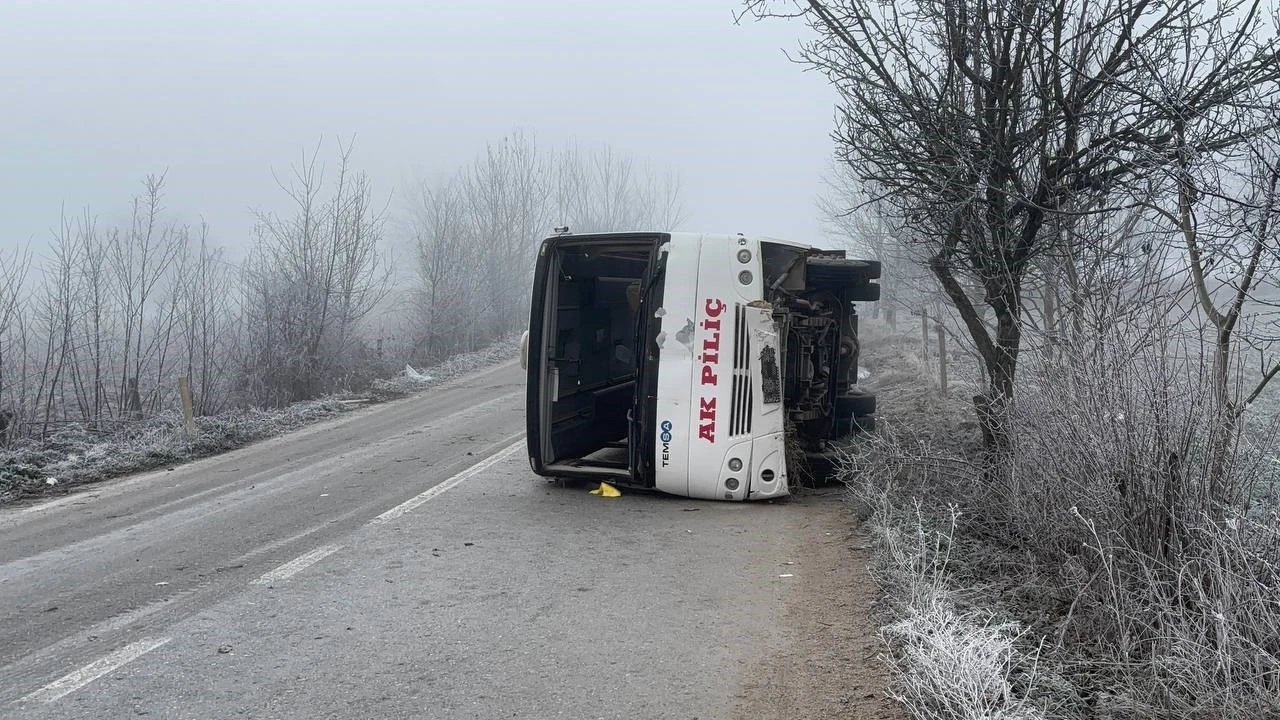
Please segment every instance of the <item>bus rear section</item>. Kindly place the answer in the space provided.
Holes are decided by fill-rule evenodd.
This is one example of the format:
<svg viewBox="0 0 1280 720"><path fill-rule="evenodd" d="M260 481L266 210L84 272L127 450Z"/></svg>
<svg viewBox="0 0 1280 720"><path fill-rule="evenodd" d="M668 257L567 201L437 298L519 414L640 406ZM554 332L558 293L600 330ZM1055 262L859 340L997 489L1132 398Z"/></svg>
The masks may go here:
<svg viewBox="0 0 1280 720"><path fill-rule="evenodd" d="M642 419L634 409L643 403L643 351L647 326L640 310L651 305L659 267L658 248L670 238L661 232L580 236L564 235L550 237L541 244L535 275L526 353L528 449L533 470L541 475L590 478L630 486L646 486L644 464L639 457L640 446L647 444L634 432Z"/></svg>

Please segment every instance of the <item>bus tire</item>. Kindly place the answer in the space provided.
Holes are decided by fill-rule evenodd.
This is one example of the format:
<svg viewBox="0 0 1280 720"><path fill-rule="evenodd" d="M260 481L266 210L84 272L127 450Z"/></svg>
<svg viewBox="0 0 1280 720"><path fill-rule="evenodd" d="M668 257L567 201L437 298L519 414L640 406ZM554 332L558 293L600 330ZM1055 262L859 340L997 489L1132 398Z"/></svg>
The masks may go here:
<svg viewBox="0 0 1280 720"><path fill-rule="evenodd" d="M881 274L881 263L877 261L864 261L819 256L806 258L806 284L811 289L841 289L853 286L868 285L870 281L879 278Z"/></svg>
<svg viewBox="0 0 1280 720"><path fill-rule="evenodd" d="M837 418L845 418L857 416L872 415L876 410L877 405L876 396L872 393L854 390L848 394L837 397L835 403L835 413Z"/></svg>
<svg viewBox="0 0 1280 720"><path fill-rule="evenodd" d="M876 302L880 300L881 294L881 286L877 283L868 283L844 288L841 293L848 302Z"/></svg>
<svg viewBox="0 0 1280 720"><path fill-rule="evenodd" d="M845 439L860 433L870 434L875 432L876 424L876 416L868 414L855 416L837 420L833 427L836 440Z"/></svg>
<svg viewBox="0 0 1280 720"><path fill-rule="evenodd" d="M806 452L806 462L809 478L815 486L821 486L833 484L840 481L839 473L840 467L840 457L835 453L827 451L824 452Z"/></svg>

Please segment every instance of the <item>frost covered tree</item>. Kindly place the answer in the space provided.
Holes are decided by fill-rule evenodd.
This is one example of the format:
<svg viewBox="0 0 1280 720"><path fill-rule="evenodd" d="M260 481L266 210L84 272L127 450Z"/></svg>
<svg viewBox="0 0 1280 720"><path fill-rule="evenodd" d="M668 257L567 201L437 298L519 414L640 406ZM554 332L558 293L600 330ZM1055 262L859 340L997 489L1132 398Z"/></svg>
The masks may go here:
<svg viewBox="0 0 1280 720"><path fill-rule="evenodd" d="M1280 72L1275 33L1264 29L1261 2L1143 1L1018 0L878 2L874 0L746 0L747 11L758 17L781 16L803 19L816 36L801 46L797 60L828 75L840 98L835 138L838 156L904 223L967 329L985 369L987 388L977 399L988 448L1003 448L1008 437L1000 419L1014 388L1023 333L1025 285L1038 259L1072 235L1053 232L1053 218L1091 211L1081 201L1116 188L1136 186L1160 168L1172 165L1185 144L1196 153L1231 146L1275 124L1277 119L1250 113L1248 103L1274 91ZM1220 132L1179 140L1178 129L1185 117L1217 116ZM1197 50L1188 63L1165 63L1183 46ZM982 305L994 315L994 326L984 323Z"/></svg>
<svg viewBox="0 0 1280 720"><path fill-rule="evenodd" d="M150 175L144 180L144 192L133 199L129 227L111 230L107 239L106 264L113 277L123 342L119 375L117 411L122 414L139 414L144 410L138 388L146 369L162 353L172 317L161 304L162 285L186 240L185 229L165 216L164 199L165 176Z"/></svg>
<svg viewBox="0 0 1280 720"><path fill-rule="evenodd" d="M471 222L465 195L465 185L458 176L434 186L424 182L410 209L412 239L418 274L415 301L417 322L413 330L422 359L432 361L457 353L474 349L476 337L471 311L479 304L476 279L481 273L480 246Z"/></svg>
<svg viewBox="0 0 1280 720"><path fill-rule="evenodd" d="M525 326L531 281L538 242L555 226L568 226L575 232L678 229L685 215L678 177L662 173L607 145L588 149L571 143L551 153L540 150L532 134L517 132L487 147L484 153L445 182L422 183L411 200L409 230L417 263L416 305L421 322L414 330L421 353L430 361L450 353L470 350Z"/></svg>
<svg viewBox="0 0 1280 720"><path fill-rule="evenodd" d="M382 249L384 213L375 203L370 178L351 166L352 145L340 146L332 183L326 185L318 150L293 169L292 179L279 184L290 200L291 212L283 215L259 210L255 243L242 275L244 328L247 333L245 373L250 377L251 394L277 404L311 398L327 390L358 341L359 324L387 293L390 274Z"/></svg>
<svg viewBox="0 0 1280 720"><path fill-rule="evenodd" d="M573 232L592 232L638 230L669 230L677 228L683 223L685 213L678 176L671 173L660 174L636 159L607 145L591 148L568 143L550 157L552 213L557 224L570 227Z"/></svg>
<svg viewBox="0 0 1280 720"><path fill-rule="evenodd" d="M0 252L0 415L3 419L4 428L0 430L0 443L4 442L13 432L21 397L27 349L22 324L26 303L24 290L31 265L31 254L27 249Z"/></svg>
<svg viewBox="0 0 1280 720"><path fill-rule="evenodd" d="M528 286L532 275L532 260L536 239L550 225L548 213L546 160L538 150L536 139L531 133L515 132L487 148L467 169L460 181L472 236L479 249L479 275L472 280L482 289L469 318L483 336L491 338L507 334L524 325Z"/></svg>

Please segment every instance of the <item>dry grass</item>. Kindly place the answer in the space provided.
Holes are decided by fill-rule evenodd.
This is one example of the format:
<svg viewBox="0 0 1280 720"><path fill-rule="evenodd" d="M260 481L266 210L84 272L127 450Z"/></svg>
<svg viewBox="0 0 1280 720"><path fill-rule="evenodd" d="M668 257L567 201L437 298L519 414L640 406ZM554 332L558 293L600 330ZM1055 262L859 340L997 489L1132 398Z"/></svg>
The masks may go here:
<svg viewBox="0 0 1280 720"><path fill-rule="evenodd" d="M1277 482L1273 432L1256 430L1263 417L1231 437L1231 460L1222 476L1211 477L1210 450L1223 440L1222 429L1206 417L1196 352L1170 352L1167 345L1136 346L1122 333L1071 364L1029 364L1013 410L1016 444L999 473L982 472L971 408L963 399L940 397L923 376L910 338L880 338L873 373L881 400L880 433L850 450L846 468L853 493L872 508L880 542L880 578L890 593L892 612L883 633L898 674L898 696L920 718L1021 717L1084 718L1280 718L1280 516L1267 498Z"/></svg>
<svg viewBox="0 0 1280 720"><path fill-rule="evenodd" d="M937 720L1003 718L1011 720L1039 720L1048 716L1030 698L1038 680L1037 654L1020 647L1026 631L1018 623L1002 619L988 610L967 606L952 588L951 559L957 516L955 509L945 525L919 508L897 508L882 501L870 525L881 547L874 576L889 591L892 615L879 634L890 651L888 658L895 677L893 696L920 720Z"/></svg>

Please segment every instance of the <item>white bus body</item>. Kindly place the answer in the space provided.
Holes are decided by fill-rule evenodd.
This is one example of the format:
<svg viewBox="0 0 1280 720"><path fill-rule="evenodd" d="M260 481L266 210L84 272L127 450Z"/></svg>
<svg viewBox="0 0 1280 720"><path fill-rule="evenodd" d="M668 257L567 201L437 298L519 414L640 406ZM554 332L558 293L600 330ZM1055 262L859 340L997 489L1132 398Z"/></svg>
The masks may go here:
<svg viewBox="0 0 1280 720"><path fill-rule="evenodd" d="M527 414L529 459L535 472L548 476L581 477L697 498L736 500L773 499L790 493L787 459L788 440L811 457L823 456L828 443L872 425L875 399L856 387L858 343L855 303L879 299L879 263L844 259L843 253L768 238L655 232L552 236L542 242L535 274L529 330L521 349L528 376Z"/></svg>

